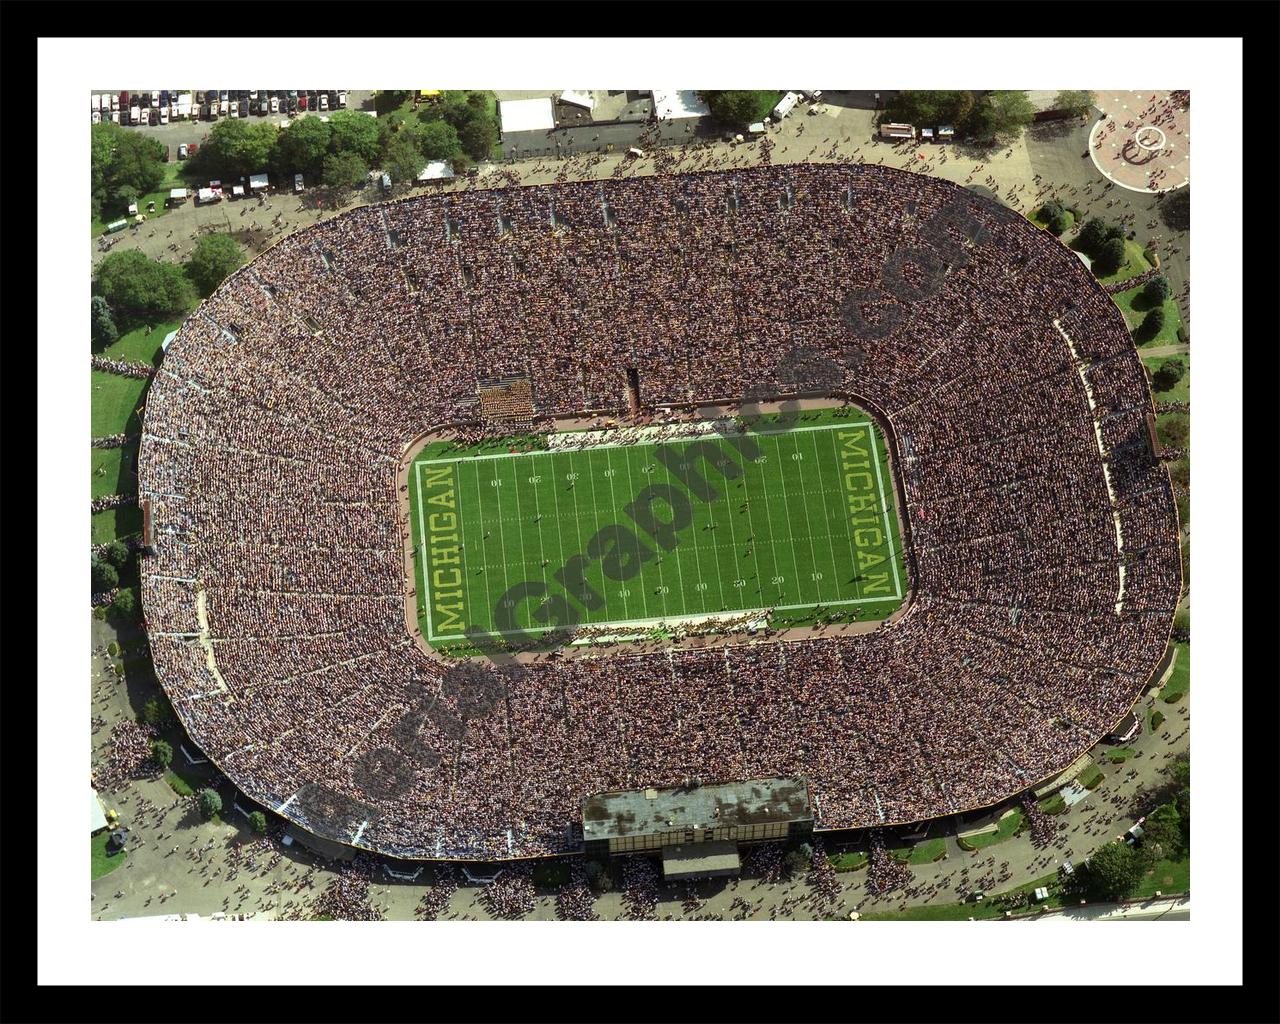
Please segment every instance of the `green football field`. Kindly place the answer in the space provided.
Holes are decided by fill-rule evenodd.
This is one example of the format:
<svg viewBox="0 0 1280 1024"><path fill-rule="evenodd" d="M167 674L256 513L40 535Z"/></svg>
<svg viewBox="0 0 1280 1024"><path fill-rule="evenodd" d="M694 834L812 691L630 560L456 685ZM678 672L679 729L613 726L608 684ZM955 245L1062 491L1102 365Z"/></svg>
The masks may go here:
<svg viewBox="0 0 1280 1024"><path fill-rule="evenodd" d="M901 605L906 582L885 441L868 415L853 407L805 412L785 421L774 415L736 422L748 430L750 445L716 433L670 440L614 430L531 436L470 448L440 442L428 445L413 462L409 476L417 607L422 634L437 648L463 647L463 630L473 626L508 639L545 632L557 624L587 625L598 640L616 625L619 635L654 634L716 616L741 620L752 613L776 627L823 621L879 620Z"/></svg>

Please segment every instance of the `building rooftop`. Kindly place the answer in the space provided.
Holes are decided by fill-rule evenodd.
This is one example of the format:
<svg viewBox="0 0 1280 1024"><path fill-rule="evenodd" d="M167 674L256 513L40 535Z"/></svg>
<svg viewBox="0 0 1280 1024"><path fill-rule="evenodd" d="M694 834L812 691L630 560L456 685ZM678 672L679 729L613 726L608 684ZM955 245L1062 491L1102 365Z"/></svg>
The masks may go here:
<svg viewBox="0 0 1280 1024"><path fill-rule="evenodd" d="M678 827L709 827L719 825L748 825L812 818L808 783L802 778L770 778L714 785L606 792L586 796L582 804L584 840L596 840L628 835L642 835Z"/></svg>

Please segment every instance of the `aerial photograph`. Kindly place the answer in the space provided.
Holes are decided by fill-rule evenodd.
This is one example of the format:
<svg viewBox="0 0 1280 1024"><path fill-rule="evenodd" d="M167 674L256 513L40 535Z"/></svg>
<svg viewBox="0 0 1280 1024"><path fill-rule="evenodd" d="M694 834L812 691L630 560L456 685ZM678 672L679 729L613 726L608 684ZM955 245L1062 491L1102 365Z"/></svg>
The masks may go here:
<svg viewBox="0 0 1280 1024"><path fill-rule="evenodd" d="M85 94L90 113L91 499L91 883L84 911L94 921L658 920L684 922L1190 918L1191 91L1169 67L1150 67L1150 89L167 89L140 64Z"/></svg>

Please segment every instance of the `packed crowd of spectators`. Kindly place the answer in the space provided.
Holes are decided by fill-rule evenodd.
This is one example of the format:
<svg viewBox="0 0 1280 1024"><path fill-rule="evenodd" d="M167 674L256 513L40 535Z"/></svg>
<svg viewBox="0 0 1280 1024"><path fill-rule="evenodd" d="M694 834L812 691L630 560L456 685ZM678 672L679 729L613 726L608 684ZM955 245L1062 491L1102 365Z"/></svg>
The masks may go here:
<svg viewBox="0 0 1280 1024"><path fill-rule="evenodd" d="M817 799L819 828L908 823L995 803L1066 767L1128 711L1163 652L1181 581L1172 494L1146 439L1149 388L1120 312L1072 253L1011 211L947 181L870 165L787 166L445 194L356 209L288 237L228 279L180 329L149 390L139 462L139 495L150 502L153 553L141 561L143 605L156 672L194 741L251 798L278 809L308 784L322 784L375 810L332 837L407 857L509 857L572 849L581 796L594 791L766 776L806 776ZM649 651L535 662L509 680L505 702L455 736L425 720L417 737L440 761L412 766L412 787L388 800L365 790L357 766L371 748L401 749L394 730L413 700L440 691L444 667L405 631L406 573L396 474L406 444L437 424L466 422L479 435L477 384L527 376L539 417L627 412L627 368L636 369L645 408L802 387L782 356L800 345L839 366L835 390L878 412L890 427L910 547L906 568L914 598L905 615L871 633L695 651ZM987 230L975 243L948 228L955 251L939 288L909 304L874 298L902 315L880 338L856 337L841 312L850 291L877 288L893 252L938 244L932 214L957 201ZM908 261L902 276L918 285L922 271Z"/></svg>

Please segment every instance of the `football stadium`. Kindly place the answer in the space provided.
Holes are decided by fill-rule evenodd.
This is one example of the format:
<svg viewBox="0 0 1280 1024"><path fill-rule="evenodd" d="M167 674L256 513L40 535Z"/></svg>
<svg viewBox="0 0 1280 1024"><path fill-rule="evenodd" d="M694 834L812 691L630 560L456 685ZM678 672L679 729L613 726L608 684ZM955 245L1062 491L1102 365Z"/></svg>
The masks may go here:
<svg viewBox="0 0 1280 1024"><path fill-rule="evenodd" d="M584 803L595 794L670 793L693 782L728 787L758 780L804 779L801 817L819 831L910 824L1000 803L1063 771L1126 716L1164 655L1181 584L1175 501L1154 447L1151 393L1123 315L1074 252L1012 210L948 181L875 165L800 165L443 193L358 208L287 236L227 279L178 330L148 391L138 466L144 537L142 605L156 673L193 742L246 796L323 838L395 857L492 860L582 851Z"/></svg>

